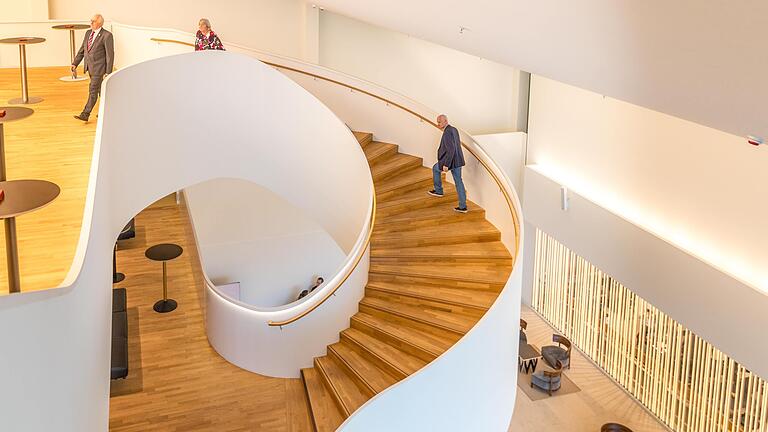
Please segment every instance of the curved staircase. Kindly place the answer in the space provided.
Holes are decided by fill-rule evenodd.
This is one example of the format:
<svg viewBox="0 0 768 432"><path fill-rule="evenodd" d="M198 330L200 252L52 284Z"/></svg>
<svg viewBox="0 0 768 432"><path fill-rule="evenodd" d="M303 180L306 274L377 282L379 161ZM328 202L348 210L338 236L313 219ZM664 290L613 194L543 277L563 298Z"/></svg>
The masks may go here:
<svg viewBox="0 0 768 432"><path fill-rule="evenodd" d="M513 259L500 240L500 232L485 219L485 211L472 202L468 202L469 213L461 214L453 211L457 200L454 185L444 181L445 196L441 198L427 196L426 191L432 188L432 171L424 166L421 158L399 153L397 145L373 141L372 133L354 132L366 155L373 176L378 204L376 222L371 241L371 259L368 285L357 314L351 318L351 326L340 333L340 341L327 347L327 355L315 358L313 367L301 370L315 431L334 431L348 417L370 398L423 367L457 342L482 316L492 304L510 276Z"/></svg>

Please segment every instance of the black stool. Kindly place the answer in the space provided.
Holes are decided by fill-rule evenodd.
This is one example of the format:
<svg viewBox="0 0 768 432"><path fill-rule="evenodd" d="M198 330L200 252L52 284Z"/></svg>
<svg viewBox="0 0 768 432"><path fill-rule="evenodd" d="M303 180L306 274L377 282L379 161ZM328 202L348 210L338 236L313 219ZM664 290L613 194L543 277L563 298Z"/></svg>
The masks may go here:
<svg viewBox="0 0 768 432"><path fill-rule="evenodd" d="M173 244L158 244L146 249L145 256L151 260L158 261L162 261L163 269L163 299L156 302L153 307L154 310L159 313L165 313L173 311L177 308L177 303L174 299L169 299L167 293L167 261L175 259L183 253L183 249L179 245Z"/></svg>
<svg viewBox="0 0 768 432"><path fill-rule="evenodd" d="M136 236L135 225L135 220L133 217L125 226L117 238L118 242L121 240L125 240L133 238ZM118 283L124 280L126 276L123 273L117 272L116 261L116 252L117 244L116 242L113 252L113 284Z"/></svg>

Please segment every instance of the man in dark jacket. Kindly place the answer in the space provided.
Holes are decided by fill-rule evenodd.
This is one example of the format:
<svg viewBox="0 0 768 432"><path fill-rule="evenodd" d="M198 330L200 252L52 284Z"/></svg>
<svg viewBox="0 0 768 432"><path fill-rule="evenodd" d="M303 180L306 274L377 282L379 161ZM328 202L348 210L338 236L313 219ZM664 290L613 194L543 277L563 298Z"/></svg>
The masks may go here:
<svg viewBox="0 0 768 432"><path fill-rule="evenodd" d="M434 189L427 193L436 197L443 197L444 195L441 176L441 172L451 171L457 191L458 199L458 206L454 210L461 213L467 213L466 193L461 174L462 167L466 164L464 158L458 131L455 127L449 125L446 115L440 115L437 119L438 126L443 132L440 144L438 150L438 161L433 167L433 177Z"/></svg>
<svg viewBox="0 0 768 432"><path fill-rule="evenodd" d="M112 72L114 56L114 48L113 37L111 33L103 28L104 18L98 14L91 19L91 29L86 32L82 45L71 66L73 72L82 60L85 65L84 70L89 74L90 78L89 95L88 100L81 114L74 116L76 119L87 122L99 96L102 82L105 76Z"/></svg>

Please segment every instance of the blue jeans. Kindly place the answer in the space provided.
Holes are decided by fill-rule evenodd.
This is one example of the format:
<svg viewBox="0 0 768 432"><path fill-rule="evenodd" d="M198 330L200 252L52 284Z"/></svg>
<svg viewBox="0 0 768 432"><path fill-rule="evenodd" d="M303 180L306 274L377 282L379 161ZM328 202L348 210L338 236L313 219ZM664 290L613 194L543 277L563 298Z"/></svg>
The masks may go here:
<svg viewBox="0 0 768 432"><path fill-rule="evenodd" d="M462 166L450 170L453 177L457 192L458 198L458 206L461 208L467 208L466 199L466 192L461 175ZM442 185L441 172L441 168L436 164L432 168L433 174L434 191L440 194L444 193Z"/></svg>

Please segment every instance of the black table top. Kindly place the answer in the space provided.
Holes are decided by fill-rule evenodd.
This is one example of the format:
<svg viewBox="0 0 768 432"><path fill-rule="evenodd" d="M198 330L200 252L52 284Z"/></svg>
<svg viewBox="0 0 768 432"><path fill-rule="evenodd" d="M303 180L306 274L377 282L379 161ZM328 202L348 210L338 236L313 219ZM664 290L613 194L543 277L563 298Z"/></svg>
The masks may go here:
<svg viewBox="0 0 768 432"><path fill-rule="evenodd" d="M70 30L79 30L86 29L90 28L90 25L84 24L64 24L60 25L56 25L52 26L53 29Z"/></svg>
<svg viewBox="0 0 768 432"><path fill-rule="evenodd" d="M145 253L146 257L152 260L159 261L166 261L174 259L181 255L184 252L181 246L174 244L169 244L161 244L155 245L147 249Z"/></svg>
<svg viewBox="0 0 768 432"><path fill-rule="evenodd" d="M0 43L11 44L20 44L18 45L35 44L45 42L46 40L45 38L35 37L14 37L12 38L0 39Z"/></svg>
<svg viewBox="0 0 768 432"><path fill-rule="evenodd" d="M7 113L2 117L0 117L0 124L2 124L14 121L23 119L30 116L34 113L34 110L26 107L10 106L8 107L0 107L0 111L4 111Z"/></svg>
<svg viewBox="0 0 768 432"><path fill-rule="evenodd" d="M528 344L521 344L519 347L519 358L523 360L530 360L536 358L541 357L541 355L532 345Z"/></svg>
<svg viewBox="0 0 768 432"><path fill-rule="evenodd" d="M58 185L44 180L12 180L0 182L0 187L5 193L4 199L0 203L0 219L15 217L42 208L54 200L60 194L60 189Z"/></svg>

